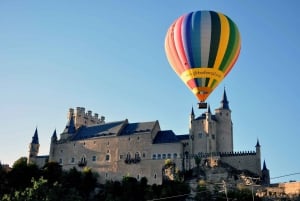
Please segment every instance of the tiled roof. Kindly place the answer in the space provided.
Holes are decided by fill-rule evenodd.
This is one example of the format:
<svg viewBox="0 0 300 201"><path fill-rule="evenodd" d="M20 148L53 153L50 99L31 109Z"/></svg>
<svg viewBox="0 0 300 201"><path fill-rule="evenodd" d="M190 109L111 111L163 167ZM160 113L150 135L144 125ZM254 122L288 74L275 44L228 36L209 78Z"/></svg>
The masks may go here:
<svg viewBox="0 0 300 201"><path fill-rule="evenodd" d="M172 130L168 130L164 131L159 131L156 136L153 142L153 144L170 143L176 143L180 142L180 141L177 136L176 136Z"/></svg>
<svg viewBox="0 0 300 201"><path fill-rule="evenodd" d="M133 123L127 124L124 128L120 134L121 136L124 135L130 135L138 133L147 132L151 132L153 129L156 123L156 121L151 121L153 122L147 122Z"/></svg>
<svg viewBox="0 0 300 201"><path fill-rule="evenodd" d="M79 128L77 133L74 136L72 140L79 140L96 137L111 135L115 135L119 133L123 125L127 123L127 120L123 120L123 121L112 122L103 124L88 126L83 126Z"/></svg>
<svg viewBox="0 0 300 201"><path fill-rule="evenodd" d="M103 124L87 126L83 126L79 128L77 132L72 139L73 140L79 140L91 138L96 137L101 137L111 135L119 135L121 136L126 135L130 135L138 133L147 132L151 132L153 129L156 123L156 121L150 122L132 123L128 123L128 120L124 120L122 121L112 122Z"/></svg>
<svg viewBox="0 0 300 201"><path fill-rule="evenodd" d="M177 135L177 137L180 141L184 140L188 140L189 138L189 134L184 134L186 135Z"/></svg>

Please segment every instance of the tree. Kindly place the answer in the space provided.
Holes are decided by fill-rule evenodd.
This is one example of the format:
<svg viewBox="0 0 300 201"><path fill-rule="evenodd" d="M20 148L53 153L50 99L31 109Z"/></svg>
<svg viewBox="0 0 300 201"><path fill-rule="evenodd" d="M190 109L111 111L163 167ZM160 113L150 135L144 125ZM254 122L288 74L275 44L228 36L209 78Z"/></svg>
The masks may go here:
<svg viewBox="0 0 300 201"><path fill-rule="evenodd" d="M47 180L42 177L37 180L33 179L32 180L32 185L31 187L27 187L25 190L21 191L16 191L11 195L6 194L2 199L2 201L55 201L59 200L62 201L82 201L82 199L79 195L78 192L73 189L65 189L60 185L57 182L49 186Z"/></svg>
<svg viewBox="0 0 300 201"><path fill-rule="evenodd" d="M36 179L40 177L41 175L41 173L38 167L34 164L27 164L27 159L26 157L22 157L16 161L13 165L12 169L8 174L8 180L7 184L13 193L14 190L22 190L31 185L31 179L34 178Z"/></svg>
<svg viewBox="0 0 300 201"><path fill-rule="evenodd" d="M42 172L44 177L48 182L50 184L54 184L52 183L58 182L60 181L63 173L62 168L60 164L56 162L48 162L43 168L43 172Z"/></svg>

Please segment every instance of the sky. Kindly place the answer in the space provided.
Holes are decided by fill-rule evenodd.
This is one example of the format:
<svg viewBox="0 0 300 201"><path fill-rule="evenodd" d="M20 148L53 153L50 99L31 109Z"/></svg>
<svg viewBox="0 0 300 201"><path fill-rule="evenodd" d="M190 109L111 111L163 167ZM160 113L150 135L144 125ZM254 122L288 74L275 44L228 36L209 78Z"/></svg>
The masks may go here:
<svg viewBox="0 0 300 201"><path fill-rule="evenodd" d="M249 0L238 1L232 0L203 0L191 1L173 0L155 1L143 0L79 1L62 0L42 1L34 0L21 1L0 1L0 124L0 162L12 165L18 158L28 155L28 146L37 127L40 146L40 155L48 155L51 135L55 129L61 134L66 124L68 108L82 107L104 116L107 122L128 119L130 123L159 120L161 130L172 130L178 135L188 133L188 118L193 106L197 116L206 111L197 109L197 100L172 70L166 58L164 47L164 41L167 30L174 20L186 13L199 10L213 10L229 16L238 26L241 36L241 53L232 71L214 91L207 100L213 112L219 106L225 87L232 112L235 151L253 151L258 139L261 146L262 157L270 171L272 183L294 180L300 181L300 174L278 178L277 177L300 172L299 148L300 138L300 98L299 80L300 70L298 60L300 56L300 19L298 13L300 1L296 0L283 1L277 0L270 1L266 0L257 1Z"/></svg>

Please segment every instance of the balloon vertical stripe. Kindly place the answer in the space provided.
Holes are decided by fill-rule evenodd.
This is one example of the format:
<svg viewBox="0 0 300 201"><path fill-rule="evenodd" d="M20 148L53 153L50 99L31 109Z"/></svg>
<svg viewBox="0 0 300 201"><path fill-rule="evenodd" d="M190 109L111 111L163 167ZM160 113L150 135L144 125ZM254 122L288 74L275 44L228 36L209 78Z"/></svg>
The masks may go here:
<svg viewBox="0 0 300 201"><path fill-rule="evenodd" d="M211 16L212 25L211 32L211 38L212 38L210 42L210 51L208 67L211 68L215 65L214 64L216 57L219 46L220 37L221 29L220 20L218 14L214 12L210 12Z"/></svg>
<svg viewBox="0 0 300 201"><path fill-rule="evenodd" d="M201 14L201 21L200 25L201 33L199 37L201 42L200 51L201 49L201 55L198 56L200 56L201 64L200 66L208 66L208 62L210 49L211 33L211 20L210 13L208 12L200 12ZM195 67L197 67L196 65Z"/></svg>
<svg viewBox="0 0 300 201"><path fill-rule="evenodd" d="M231 19L221 13L210 11L197 11L186 14L180 17L172 24L167 33L165 41L165 51L170 64L176 73L200 101L205 101L209 95L218 85L222 80L230 71L238 58L241 46L240 35L237 27Z"/></svg>

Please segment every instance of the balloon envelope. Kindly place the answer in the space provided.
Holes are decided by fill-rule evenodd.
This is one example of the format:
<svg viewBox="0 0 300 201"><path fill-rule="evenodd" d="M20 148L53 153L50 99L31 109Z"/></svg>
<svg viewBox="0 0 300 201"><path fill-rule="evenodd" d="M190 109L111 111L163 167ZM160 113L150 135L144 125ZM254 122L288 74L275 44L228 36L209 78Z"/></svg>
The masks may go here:
<svg viewBox="0 0 300 201"><path fill-rule="evenodd" d="M169 62L173 69L182 80L195 95L199 101L204 102L210 94L230 71L237 59L240 51L241 45L240 35L237 27L233 21L222 13L211 11L198 11L189 13L178 18L170 27L167 32L165 40L165 51Z"/></svg>

